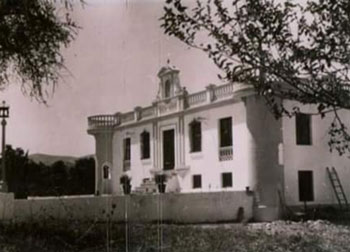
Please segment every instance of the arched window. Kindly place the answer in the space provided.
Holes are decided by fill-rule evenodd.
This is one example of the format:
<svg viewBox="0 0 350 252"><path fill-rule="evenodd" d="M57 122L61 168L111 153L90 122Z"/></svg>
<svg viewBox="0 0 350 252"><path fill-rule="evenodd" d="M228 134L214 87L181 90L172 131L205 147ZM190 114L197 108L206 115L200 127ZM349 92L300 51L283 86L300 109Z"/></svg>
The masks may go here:
<svg viewBox="0 0 350 252"><path fill-rule="evenodd" d="M170 97L171 93L171 84L170 80L166 80L164 87L164 97L166 98Z"/></svg>
<svg viewBox="0 0 350 252"><path fill-rule="evenodd" d="M201 130L201 122L196 120L194 120L189 124L190 146L190 151L193 152L200 152L201 150L202 137Z"/></svg>
<svg viewBox="0 0 350 252"><path fill-rule="evenodd" d="M103 168L103 179L110 179L111 177L110 171L110 167L108 165L104 165Z"/></svg>
<svg viewBox="0 0 350 252"><path fill-rule="evenodd" d="M141 159L146 159L150 158L150 133L146 131L143 131L140 136L141 154Z"/></svg>

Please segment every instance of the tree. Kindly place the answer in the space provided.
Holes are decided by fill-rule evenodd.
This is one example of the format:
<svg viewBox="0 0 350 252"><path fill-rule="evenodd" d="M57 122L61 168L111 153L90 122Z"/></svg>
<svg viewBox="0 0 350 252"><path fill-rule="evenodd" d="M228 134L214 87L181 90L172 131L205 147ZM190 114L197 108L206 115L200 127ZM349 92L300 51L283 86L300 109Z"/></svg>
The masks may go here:
<svg viewBox="0 0 350 252"><path fill-rule="evenodd" d="M224 73L218 76L225 81L246 83L253 86L259 95L264 97L268 105L277 118L285 115L292 116L300 112L300 105L290 108L285 106L281 100L290 100L295 101L299 104L313 104L316 109L314 114L324 117L326 113L333 113L334 119L329 129L330 137L329 143L331 150L335 148L340 154L350 151L350 135L339 114L340 109L350 110L350 81L349 77L350 51L350 2L346 0L333 1L329 0L308 1L304 5L296 4L289 0L282 1L264 0L239 0L223 1L217 0L197 1L190 10L181 0L167 0L161 20L165 34L176 37L191 47L199 49L206 53L209 57Z"/></svg>
<svg viewBox="0 0 350 252"><path fill-rule="evenodd" d="M60 70L64 69L64 59L61 53L62 47L67 47L74 38L79 28L71 18L71 14L73 3L69 0L2 0L0 3L0 88L5 88L10 82L12 77L16 77L22 84L22 91L26 94L36 99L40 102L46 102L47 95L54 91L55 86L60 76Z"/></svg>
<svg viewBox="0 0 350 252"><path fill-rule="evenodd" d="M52 164L49 168L49 179L50 183L49 190L51 194L55 196L66 195L67 188L68 174L68 168L66 164L61 160L59 160Z"/></svg>
<svg viewBox="0 0 350 252"><path fill-rule="evenodd" d="M6 174L8 185L8 189L10 192L14 192L16 198L25 198L27 193L26 185L25 181L27 176L27 167L29 162L28 153L23 150L24 149L19 148L13 149L11 145L7 145L5 151L6 155L5 158L5 162L7 174Z"/></svg>
<svg viewBox="0 0 350 252"><path fill-rule="evenodd" d="M95 186L95 159L92 157L84 157L86 158L81 158L77 160L76 161L74 167L70 168L69 173L69 180L68 182L69 186L68 190L68 194L74 195L79 194L94 194Z"/></svg>

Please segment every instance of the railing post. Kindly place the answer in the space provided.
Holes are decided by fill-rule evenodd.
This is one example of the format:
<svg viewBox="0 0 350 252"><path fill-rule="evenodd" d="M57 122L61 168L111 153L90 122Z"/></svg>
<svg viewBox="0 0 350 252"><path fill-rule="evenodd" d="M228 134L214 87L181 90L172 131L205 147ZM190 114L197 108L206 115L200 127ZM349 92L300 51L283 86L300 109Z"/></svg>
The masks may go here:
<svg viewBox="0 0 350 252"><path fill-rule="evenodd" d="M135 115L134 116L136 121L139 121L141 118L141 109L143 109L139 106L138 106L134 108L134 111Z"/></svg>
<svg viewBox="0 0 350 252"><path fill-rule="evenodd" d="M206 87L207 95L207 102L211 103L212 102L215 100L214 91L214 90L216 86L213 84L211 84Z"/></svg>
<svg viewBox="0 0 350 252"><path fill-rule="evenodd" d="M121 112L116 112L114 115L115 119L115 123L116 125L120 125L121 123Z"/></svg>

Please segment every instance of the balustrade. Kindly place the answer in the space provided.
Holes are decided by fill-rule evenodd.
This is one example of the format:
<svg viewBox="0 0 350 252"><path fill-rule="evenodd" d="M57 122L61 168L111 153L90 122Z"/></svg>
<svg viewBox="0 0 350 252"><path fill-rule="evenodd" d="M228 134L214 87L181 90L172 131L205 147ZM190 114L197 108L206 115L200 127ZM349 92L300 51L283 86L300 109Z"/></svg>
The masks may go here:
<svg viewBox="0 0 350 252"><path fill-rule="evenodd" d="M232 160L233 158L233 148L232 146L228 146L226 147L220 147L219 150L219 160L222 161Z"/></svg>
<svg viewBox="0 0 350 252"><path fill-rule="evenodd" d="M216 99L221 99L226 97L232 95L234 90L233 85L233 83L230 83L228 84L216 87L214 90L214 95Z"/></svg>
<svg viewBox="0 0 350 252"><path fill-rule="evenodd" d="M88 118L88 129L95 129L112 127L117 124L117 117L114 115L96 115Z"/></svg>
<svg viewBox="0 0 350 252"><path fill-rule="evenodd" d="M203 91L189 95L188 98L188 104L190 107L196 105L203 103L205 103L207 99L207 93L205 90Z"/></svg>
<svg viewBox="0 0 350 252"><path fill-rule="evenodd" d="M143 108L141 111L141 119L153 116L154 114L155 116L155 111L153 106L151 106L149 107Z"/></svg>
<svg viewBox="0 0 350 252"><path fill-rule="evenodd" d="M132 112L128 112L128 113L121 114L121 123L126 123L132 121L136 120L135 119L135 114L132 110Z"/></svg>

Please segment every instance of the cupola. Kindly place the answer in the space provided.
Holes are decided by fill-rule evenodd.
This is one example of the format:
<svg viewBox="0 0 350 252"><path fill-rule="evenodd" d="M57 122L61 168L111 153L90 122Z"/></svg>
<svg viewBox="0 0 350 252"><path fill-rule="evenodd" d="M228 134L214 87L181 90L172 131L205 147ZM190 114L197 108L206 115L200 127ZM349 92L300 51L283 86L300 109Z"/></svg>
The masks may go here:
<svg viewBox="0 0 350 252"><path fill-rule="evenodd" d="M160 82L159 87L157 98L160 99L166 99L175 96L180 93L182 89L180 85L179 74L179 70L174 67L169 65L169 61L168 60L168 65L163 67L162 67L158 73L158 77L160 78Z"/></svg>

